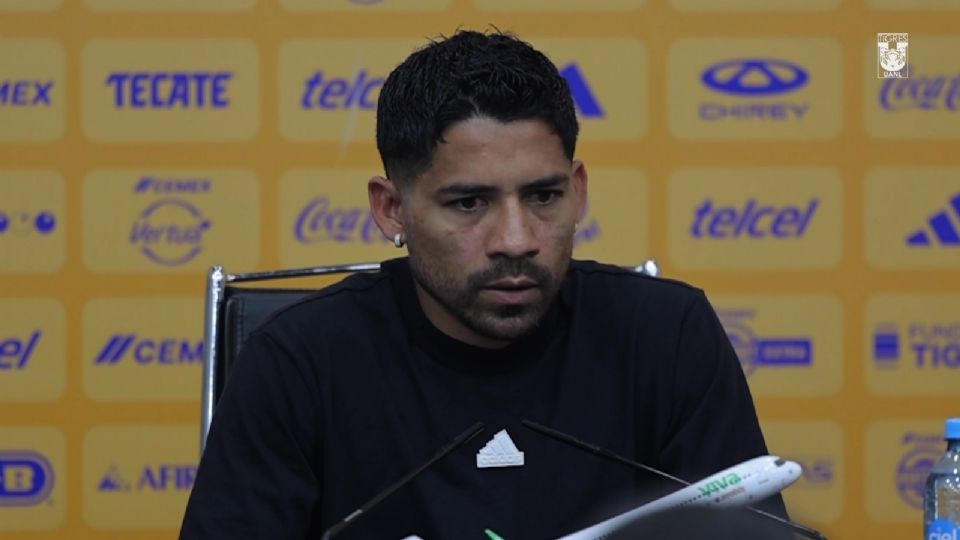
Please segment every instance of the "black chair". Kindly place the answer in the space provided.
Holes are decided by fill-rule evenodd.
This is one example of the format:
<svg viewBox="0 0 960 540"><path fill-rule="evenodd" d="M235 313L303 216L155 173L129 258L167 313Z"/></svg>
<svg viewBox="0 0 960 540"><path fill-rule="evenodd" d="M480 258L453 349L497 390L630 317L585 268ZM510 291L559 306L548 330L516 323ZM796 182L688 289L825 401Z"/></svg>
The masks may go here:
<svg viewBox="0 0 960 540"><path fill-rule="evenodd" d="M215 409L231 367L248 336L273 313L315 291L310 289L259 288L239 285L273 280L328 275L343 275L358 272L378 271L380 263L362 263L297 269L238 274L227 273L221 265L210 268L207 281L205 313L201 413L201 430L200 447L202 453ZM638 266L629 268L637 272L653 276L659 276L659 269L655 260L651 259Z"/></svg>

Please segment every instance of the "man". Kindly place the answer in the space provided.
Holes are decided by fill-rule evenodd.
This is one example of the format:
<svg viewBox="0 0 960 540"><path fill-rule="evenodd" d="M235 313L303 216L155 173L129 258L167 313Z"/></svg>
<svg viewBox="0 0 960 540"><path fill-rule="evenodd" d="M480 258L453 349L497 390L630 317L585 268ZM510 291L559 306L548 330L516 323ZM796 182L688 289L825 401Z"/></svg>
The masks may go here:
<svg viewBox="0 0 960 540"><path fill-rule="evenodd" d="M682 283L652 278L593 262L571 262L573 235L586 206L588 174L574 155L578 126L569 89L551 61L530 46L509 35L460 32L412 54L392 72L382 88L377 111L377 142L387 176L368 181L371 210L382 232L409 251L409 257L385 262L380 273L355 275L280 313L250 337L220 400L185 517L181 538L313 538L409 472L474 423L484 421L486 431L440 461L340 534L342 538L482 538L486 528L508 539L557 537L597 521L666 488L654 478L597 458L521 426L526 418L693 481L766 451L748 388L736 357L703 293ZM770 507L784 514L779 496Z"/></svg>

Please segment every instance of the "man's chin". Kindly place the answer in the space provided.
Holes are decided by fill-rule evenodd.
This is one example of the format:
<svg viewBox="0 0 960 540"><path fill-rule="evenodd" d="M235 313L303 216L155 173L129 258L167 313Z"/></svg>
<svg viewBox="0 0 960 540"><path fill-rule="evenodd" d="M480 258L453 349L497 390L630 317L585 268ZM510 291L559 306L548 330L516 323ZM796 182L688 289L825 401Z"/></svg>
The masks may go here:
<svg viewBox="0 0 960 540"><path fill-rule="evenodd" d="M482 316L469 318L466 322L473 331L489 339L507 342L511 342L521 338L533 332L539 325L542 315L530 309L520 309L520 306L503 306L492 312L485 312Z"/></svg>

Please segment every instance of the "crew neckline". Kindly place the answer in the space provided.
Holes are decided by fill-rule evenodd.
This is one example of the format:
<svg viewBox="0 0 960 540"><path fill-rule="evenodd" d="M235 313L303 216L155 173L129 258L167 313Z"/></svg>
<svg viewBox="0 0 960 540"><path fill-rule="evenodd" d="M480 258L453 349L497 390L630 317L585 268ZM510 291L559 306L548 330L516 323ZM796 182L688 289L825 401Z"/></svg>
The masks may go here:
<svg viewBox="0 0 960 540"><path fill-rule="evenodd" d="M561 333L568 317L563 317L566 307L563 291L568 287L566 278L547 313L533 332L501 348L489 349L465 343L444 333L431 322L423 310L416 292L407 257L385 261L380 268L389 275L399 303L399 308L410 338L426 351L434 361L455 370L483 374L494 374L511 372L532 364L547 350L551 342Z"/></svg>

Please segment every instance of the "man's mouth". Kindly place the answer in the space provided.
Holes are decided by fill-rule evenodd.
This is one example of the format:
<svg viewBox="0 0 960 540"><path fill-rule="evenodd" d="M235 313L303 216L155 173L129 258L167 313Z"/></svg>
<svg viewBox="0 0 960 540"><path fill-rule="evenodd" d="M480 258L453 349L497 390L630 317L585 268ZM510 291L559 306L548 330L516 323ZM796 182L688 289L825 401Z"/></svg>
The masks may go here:
<svg viewBox="0 0 960 540"><path fill-rule="evenodd" d="M495 302L503 304L526 304L534 302L540 293L537 282L527 278L508 278L495 281L484 286L481 292Z"/></svg>

